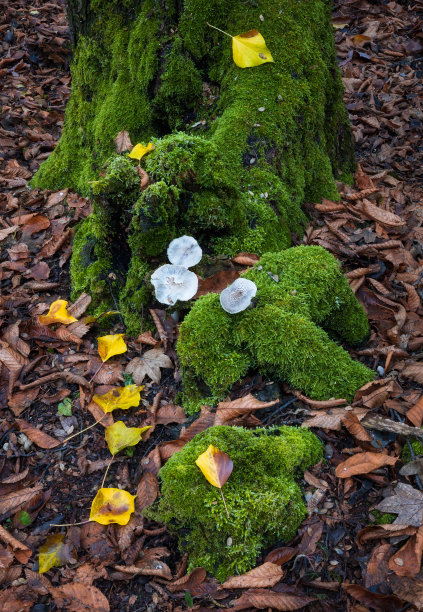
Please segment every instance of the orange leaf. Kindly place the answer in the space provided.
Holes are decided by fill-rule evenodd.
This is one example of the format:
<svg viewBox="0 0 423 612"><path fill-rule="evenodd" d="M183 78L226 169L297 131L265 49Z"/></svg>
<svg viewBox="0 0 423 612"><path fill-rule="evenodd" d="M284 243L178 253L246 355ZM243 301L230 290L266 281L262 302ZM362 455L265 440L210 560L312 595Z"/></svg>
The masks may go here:
<svg viewBox="0 0 423 612"><path fill-rule="evenodd" d="M230 457L211 444L206 451L199 456L195 462L202 472L203 474L210 484L217 488L222 488L228 479L233 469L233 463Z"/></svg>
<svg viewBox="0 0 423 612"><path fill-rule="evenodd" d="M131 514L134 512L134 502L135 496L124 490L113 488L101 488L98 491L92 503L90 515L90 520L105 525L116 523L121 525L125 525L129 522Z"/></svg>
<svg viewBox="0 0 423 612"><path fill-rule="evenodd" d="M399 458L379 453L365 452L363 453L359 453L349 458L345 461L338 465L335 471L336 476L340 478L346 478L360 474L365 474L386 465L394 465Z"/></svg>
<svg viewBox="0 0 423 612"><path fill-rule="evenodd" d="M48 325L54 323L62 323L66 325L73 323L77 321L77 319L68 313L66 306L67 306L68 302L64 300L57 300L51 304L49 311L47 315L42 315L38 316L38 321L40 325Z"/></svg>
<svg viewBox="0 0 423 612"><path fill-rule="evenodd" d="M115 355L124 353L127 351L127 347L123 338L125 334L116 334L112 335L108 335L101 337L97 338L98 342L98 351L101 358L103 362L107 361L110 358Z"/></svg>

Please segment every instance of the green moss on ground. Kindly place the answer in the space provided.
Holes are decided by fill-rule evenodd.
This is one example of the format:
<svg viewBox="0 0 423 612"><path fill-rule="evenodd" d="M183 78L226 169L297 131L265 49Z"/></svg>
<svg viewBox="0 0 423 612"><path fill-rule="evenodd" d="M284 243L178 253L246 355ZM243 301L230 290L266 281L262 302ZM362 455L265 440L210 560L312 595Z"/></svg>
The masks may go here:
<svg viewBox="0 0 423 612"><path fill-rule="evenodd" d="M189 554L188 572L196 567L204 567L222 581L231 575L244 572L254 567L258 556L262 550L278 541L290 541L306 515L306 511L300 487L294 479L301 476L305 469L318 462L323 456L323 446L317 437L308 430L289 427L249 430L237 427L217 426L200 433L181 450L173 455L159 472L162 495L157 503L143 512L147 517L167 524L169 530L178 536L181 551ZM224 486L223 491L229 512L227 517L219 491L207 482L194 461L211 445L230 455L234 465L233 472Z"/></svg>
<svg viewBox="0 0 423 612"><path fill-rule="evenodd" d="M214 404L226 395L230 386L247 374L250 367L270 376L285 380L294 388L299 389L314 399L325 400L333 397L351 400L358 388L374 378L374 372L350 357L348 353L327 335L328 330L349 343L358 343L365 339L369 330L366 314L351 290L346 279L340 271L338 261L320 246L300 246L278 253L265 253L253 269L246 272L243 276L255 282L258 288L254 307L235 315L228 314L221 308L219 294L210 294L198 299L181 325L177 348L183 374L184 392L184 406L191 412L197 411L202 403Z"/></svg>
<svg viewBox="0 0 423 612"><path fill-rule="evenodd" d="M383 513L378 510L372 510L371 512L372 516L373 514L374 520L372 524L383 525L388 524L392 524L397 517L397 515L390 513Z"/></svg>
<svg viewBox="0 0 423 612"><path fill-rule="evenodd" d="M411 438L410 443L415 457L423 456L423 443L415 438ZM413 460L413 458L408 444L405 443L402 450L401 458L404 463L408 463Z"/></svg>

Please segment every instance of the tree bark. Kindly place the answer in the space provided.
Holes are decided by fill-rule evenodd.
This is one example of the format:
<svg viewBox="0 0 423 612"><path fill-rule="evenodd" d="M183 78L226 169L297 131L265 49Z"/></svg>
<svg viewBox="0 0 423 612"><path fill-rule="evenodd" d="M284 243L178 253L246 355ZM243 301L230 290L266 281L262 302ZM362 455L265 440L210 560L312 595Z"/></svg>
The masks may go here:
<svg viewBox="0 0 423 612"><path fill-rule="evenodd" d="M56 150L40 169L32 184L55 189L69 186L85 194L94 193L94 213L77 232L71 269L74 294L87 290L100 310L107 307L113 291L132 333L139 328L140 313L151 298L149 275L153 266L165 261L168 241L183 233L196 236L207 255L232 255L240 251L260 253L288 248L292 233L301 234L307 220L300 207L304 201L339 198L334 179L351 175L354 165L352 137L342 99L343 91L335 54L329 2L325 0L81 0L68 0L68 13L75 49L72 71L72 89L62 138ZM207 22L235 36L256 27L263 35L275 61L254 68L240 69L233 63L230 38L209 27ZM138 175L126 156L110 159L115 150L114 139L121 130L129 131L133 143L153 141L157 149L141 161L150 178L150 184L141 194ZM93 183L109 158L106 176Z"/></svg>

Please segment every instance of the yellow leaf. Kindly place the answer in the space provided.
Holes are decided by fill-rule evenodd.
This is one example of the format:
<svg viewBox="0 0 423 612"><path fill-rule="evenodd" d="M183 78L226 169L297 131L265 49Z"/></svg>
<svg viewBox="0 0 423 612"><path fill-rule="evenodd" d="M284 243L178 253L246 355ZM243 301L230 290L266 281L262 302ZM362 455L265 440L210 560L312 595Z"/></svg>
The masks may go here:
<svg viewBox="0 0 423 612"><path fill-rule="evenodd" d="M48 536L44 544L40 547L39 556L39 574L43 573L54 567L59 567L65 564L67 560L64 548L65 548L64 534L59 533Z"/></svg>
<svg viewBox="0 0 423 612"><path fill-rule="evenodd" d="M38 316L38 321L40 325L48 325L54 323L62 323L66 325L76 322L77 320L76 318L69 314L66 308L68 302L64 300L57 300L51 304L49 311L47 315L42 315Z"/></svg>
<svg viewBox="0 0 423 612"><path fill-rule="evenodd" d="M130 428L126 427L125 423L121 421L117 421L112 425L106 428L105 438L112 456L116 454L123 449L127 447L136 445L141 439L144 432L151 428L151 426L146 426L141 428L131 427Z"/></svg>
<svg viewBox="0 0 423 612"><path fill-rule="evenodd" d="M134 146L129 154L128 153L129 157L135 159L139 161L144 156L148 153L155 149L155 145L151 142L146 146L140 143Z"/></svg>
<svg viewBox="0 0 423 612"><path fill-rule="evenodd" d="M216 487L221 489L228 479L233 469L233 463L231 459L228 455L212 445L210 445L207 450L198 457L195 463L196 463L209 483Z"/></svg>
<svg viewBox="0 0 423 612"><path fill-rule="evenodd" d="M107 393L102 395L95 394L93 397L93 401L102 408L105 413L109 413L116 409L128 409L131 407L137 407L141 401L140 392L144 389L145 385L139 386L133 384L123 387L118 387L113 389Z"/></svg>
<svg viewBox="0 0 423 612"><path fill-rule="evenodd" d="M90 515L90 520L105 525L116 523L121 525L125 525L129 522L131 514L134 512L134 501L135 497L126 491L115 488L101 488L98 491L92 503Z"/></svg>
<svg viewBox="0 0 423 612"><path fill-rule="evenodd" d="M256 30L251 30L251 31L241 34L232 38L233 58L236 65L242 68L253 67L261 65L261 64L274 61L262 35Z"/></svg>
<svg viewBox="0 0 423 612"><path fill-rule="evenodd" d="M120 314L119 311L115 311L114 310L110 311L104 312L97 316L91 316L89 315L84 318L84 322L85 324L89 324L93 323L97 321L101 318L105 316L115 315L116 314Z"/></svg>
<svg viewBox="0 0 423 612"><path fill-rule="evenodd" d="M101 337L97 338L98 342L98 351L101 358L103 362L107 361L111 357L118 354L121 354L127 351L127 347L124 340L123 341L124 334L115 334L113 335L108 335Z"/></svg>

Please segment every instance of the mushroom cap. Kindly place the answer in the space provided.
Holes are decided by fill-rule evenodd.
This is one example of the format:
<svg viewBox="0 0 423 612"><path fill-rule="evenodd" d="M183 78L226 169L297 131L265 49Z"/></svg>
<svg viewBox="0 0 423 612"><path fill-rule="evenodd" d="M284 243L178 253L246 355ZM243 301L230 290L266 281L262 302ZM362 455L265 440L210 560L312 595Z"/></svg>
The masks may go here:
<svg viewBox="0 0 423 612"><path fill-rule="evenodd" d="M173 240L169 245L167 251L168 258L171 263L175 265L179 265L188 268L193 266L200 262L202 255L202 250L197 241L193 237L184 235Z"/></svg>
<svg viewBox="0 0 423 612"><path fill-rule="evenodd" d="M229 286L220 293L220 303L223 309L230 314L236 314L246 309L250 304L257 291L257 285L252 281L245 278L238 278Z"/></svg>
<svg viewBox="0 0 423 612"><path fill-rule="evenodd" d="M195 273L191 272L185 266L166 264L157 269L151 276L151 281L155 288L155 295L158 301L164 304L173 305L178 301L186 301L191 299L198 291L198 279Z"/></svg>

